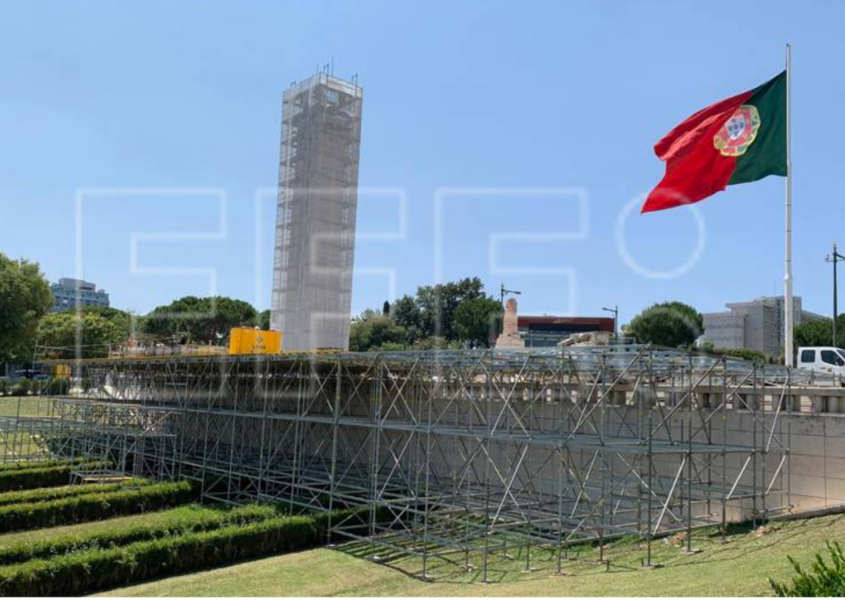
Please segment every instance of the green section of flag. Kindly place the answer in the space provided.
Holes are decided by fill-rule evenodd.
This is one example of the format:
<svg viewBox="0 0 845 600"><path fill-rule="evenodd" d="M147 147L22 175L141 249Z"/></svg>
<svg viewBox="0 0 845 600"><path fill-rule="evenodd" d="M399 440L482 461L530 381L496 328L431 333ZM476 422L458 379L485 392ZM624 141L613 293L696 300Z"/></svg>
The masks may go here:
<svg viewBox="0 0 845 600"><path fill-rule="evenodd" d="M760 116L760 125L756 138L743 155L737 157L735 169L729 181L729 185L756 181L770 175L787 176L786 143L786 71L753 91L752 95L744 104L755 106Z"/></svg>

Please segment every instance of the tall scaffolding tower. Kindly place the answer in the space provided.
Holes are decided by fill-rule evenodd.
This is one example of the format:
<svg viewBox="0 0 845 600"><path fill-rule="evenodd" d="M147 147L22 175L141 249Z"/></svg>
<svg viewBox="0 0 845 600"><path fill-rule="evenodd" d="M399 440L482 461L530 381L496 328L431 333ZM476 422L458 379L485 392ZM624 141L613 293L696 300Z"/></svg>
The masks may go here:
<svg viewBox="0 0 845 600"><path fill-rule="evenodd" d="M343 81L327 73L318 73L307 80L292 86L284 93L282 123L278 201L271 314L271 329L283 332L283 346L289 350L311 350L319 348L348 349L349 327L356 218L363 90L354 82Z"/></svg>

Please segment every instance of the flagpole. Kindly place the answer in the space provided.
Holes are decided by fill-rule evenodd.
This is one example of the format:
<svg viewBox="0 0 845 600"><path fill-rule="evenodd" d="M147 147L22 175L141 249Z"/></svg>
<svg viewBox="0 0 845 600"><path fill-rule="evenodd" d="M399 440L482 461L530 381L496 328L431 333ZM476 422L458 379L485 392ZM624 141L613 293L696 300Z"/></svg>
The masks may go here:
<svg viewBox="0 0 845 600"><path fill-rule="evenodd" d="M794 365L793 334L793 323L794 319L792 263L792 181L791 140L791 45L786 43L786 155L787 171L785 193L785 273L784 281L785 289L784 309L785 315L785 365L789 367Z"/></svg>

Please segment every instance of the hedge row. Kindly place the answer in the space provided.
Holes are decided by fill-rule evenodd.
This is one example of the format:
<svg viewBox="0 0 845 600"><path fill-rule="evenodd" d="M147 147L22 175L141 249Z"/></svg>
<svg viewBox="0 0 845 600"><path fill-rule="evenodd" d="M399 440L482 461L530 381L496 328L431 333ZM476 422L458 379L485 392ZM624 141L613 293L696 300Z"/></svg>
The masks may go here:
<svg viewBox="0 0 845 600"><path fill-rule="evenodd" d="M138 486L147 485L151 482L139 479L133 479L122 483L70 485L11 492L0 493L0 506L28 502L40 502L93 493L102 493L113 492L131 486Z"/></svg>
<svg viewBox="0 0 845 600"><path fill-rule="evenodd" d="M196 495L194 486L188 482L169 482L123 489L114 492L100 493L92 493L44 502L14 504L0 507L0 533L35 529L98 520L120 515L125 515L166 508L186 503L193 499Z"/></svg>
<svg viewBox="0 0 845 600"><path fill-rule="evenodd" d="M269 519L278 516L275 508L268 505L249 505L226 510L212 511L192 504L193 514L189 513L170 522L148 525L141 522L128 524L121 529L91 534L67 534L47 540L25 542L5 548L0 548L0 565L6 565L28 561L37 558L47 558L70 553L98 549L108 549L143 541L176 536L191 532L208 531L231 525L244 525Z"/></svg>
<svg viewBox="0 0 845 600"><path fill-rule="evenodd" d="M10 491L69 485L72 470L89 466L93 468L100 464L95 462L87 463L80 462L75 464L66 464L54 466L0 470L0 493Z"/></svg>
<svg viewBox="0 0 845 600"><path fill-rule="evenodd" d="M140 542L111 549L96 549L60 556L50 559L36 559L17 565L0 567L0 596L61 596L80 595L99 590L119 587L149 579L220 566L240 561L312 547L325 542L327 519L310 516L281 516L250 524L228 526L213 531L193 532L178 536Z"/></svg>
<svg viewBox="0 0 845 600"><path fill-rule="evenodd" d="M52 459L29 461L21 461L0 463L0 472L19 470L23 469L27 470L32 469L52 467L75 464L85 461L87 459L80 457L73 459Z"/></svg>
<svg viewBox="0 0 845 600"><path fill-rule="evenodd" d="M52 559L35 559L22 564L9 567L0 567L0 596L64 596L85 594L98 590L122 586L147 579L216 566L278 552L302 548L318 543L321 538L309 517L277 517L268 520L243 526L237 525L206 532L194 532L175 537L139 542L125 546L104 550L97 549L60 556Z"/></svg>

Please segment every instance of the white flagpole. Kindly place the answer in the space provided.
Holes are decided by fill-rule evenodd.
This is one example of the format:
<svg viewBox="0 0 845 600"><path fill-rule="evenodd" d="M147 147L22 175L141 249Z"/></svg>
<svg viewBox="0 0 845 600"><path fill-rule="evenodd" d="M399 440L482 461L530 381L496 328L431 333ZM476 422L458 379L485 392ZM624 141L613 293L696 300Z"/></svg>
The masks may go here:
<svg viewBox="0 0 845 600"><path fill-rule="evenodd" d="M793 310L792 243L792 193L791 130L791 45L787 43L786 48L786 154L787 170L785 196L785 274L784 282L785 286L784 310L785 314L785 366L793 366L794 362L793 337L793 323L794 319Z"/></svg>

